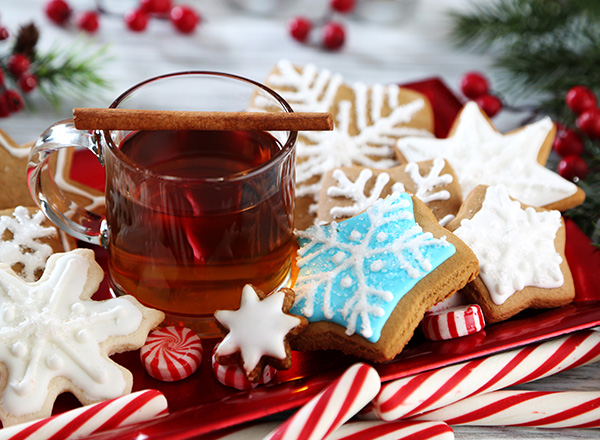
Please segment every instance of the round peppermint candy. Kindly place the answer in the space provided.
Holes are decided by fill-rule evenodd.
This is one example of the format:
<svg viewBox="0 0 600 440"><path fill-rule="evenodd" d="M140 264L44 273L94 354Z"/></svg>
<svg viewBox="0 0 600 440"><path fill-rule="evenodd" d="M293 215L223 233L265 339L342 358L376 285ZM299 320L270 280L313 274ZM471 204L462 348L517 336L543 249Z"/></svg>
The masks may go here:
<svg viewBox="0 0 600 440"><path fill-rule="evenodd" d="M422 329L426 338L433 341L451 339L469 335L478 332L484 328L485 324L483 314L478 304L450 308L434 312L427 312L422 321Z"/></svg>
<svg viewBox="0 0 600 440"><path fill-rule="evenodd" d="M258 382L250 382L247 377L243 369L238 364L228 365L222 365L215 361L215 354L218 344L213 351L212 360L212 369L217 380L223 385L234 388L238 390L245 391L253 389L262 384L265 384L269 382L276 376L277 370L270 365L266 365Z"/></svg>
<svg viewBox="0 0 600 440"><path fill-rule="evenodd" d="M140 352L141 359L147 372L156 379L169 382L180 380L186 378L196 371L200 364L202 357L202 345L201 340L190 328L170 326L151 332Z"/></svg>

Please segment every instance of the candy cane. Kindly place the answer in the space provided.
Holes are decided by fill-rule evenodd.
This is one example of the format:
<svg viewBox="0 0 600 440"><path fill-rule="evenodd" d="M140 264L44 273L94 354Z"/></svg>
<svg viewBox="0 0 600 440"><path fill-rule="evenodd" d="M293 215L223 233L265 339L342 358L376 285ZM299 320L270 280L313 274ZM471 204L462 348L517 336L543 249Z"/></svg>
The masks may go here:
<svg viewBox="0 0 600 440"><path fill-rule="evenodd" d="M600 391L565 391L561 392L506 390L502 390L471 397L439 409L417 416L414 420L443 421L452 425L501 426L520 426L554 428L595 428L600 427Z"/></svg>
<svg viewBox="0 0 600 440"><path fill-rule="evenodd" d="M85 437L93 433L133 424L152 419L158 416L167 414L167 400L161 392L156 390L145 390L95 404L82 407L40 420L11 426L0 430L0 440L27 440L56 439L65 440Z"/></svg>
<svg viewBox="0 0 600 440"><path fill-rule="evenodd" d="M592 331L581 331L563 337L509 351L403 378L385 384L373 402L374 413L383 420L393 420L410 417L428 411L440 408L468 397L535 380L572 368L600 360L600 332Z"/></svg>
<svg viewBox="0 0 600 440"><path fill-rule="evenodd" d="M340 428L327 438L327 440L374 440L378 439L411 440L454 440L454 435L453 430L445 423L437 421L430 422L400 421L391 422L373 421L362 421L358 422L351 422L343 424Z"/></svg>
<svg viewBox="0 0 600 440"><path fill-rule="evenodd" d="M484 316L479 305L474 304L455 307L435 312L427 312L424 317L421 323L421 327L426 338L433 341L451 339L469 335L482 330L485 326Z"/></svg>
<svg viewBox="0 0 600 440"><path fill-rule="evenodd" d="M271 440L285 440L289 439L302 440L319 440L325 438L364 407L367 403L373 399L379 390L381 385L379 376L375 369L367 364L357 363L350 367L339 378L297 411L294 415L265 438Z"/></svg>

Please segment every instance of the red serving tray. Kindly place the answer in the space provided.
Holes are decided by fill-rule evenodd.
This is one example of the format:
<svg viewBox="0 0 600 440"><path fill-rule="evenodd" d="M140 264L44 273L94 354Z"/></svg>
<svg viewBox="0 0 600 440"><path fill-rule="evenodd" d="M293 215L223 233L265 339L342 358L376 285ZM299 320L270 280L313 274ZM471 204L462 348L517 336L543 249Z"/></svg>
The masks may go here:
<svg viewBox="0 0 600 440"><path fill-rule="evenodd" d="M241 392L224 386L217 382L211 370L210 355L215 341L204 341L204 354L201 367L196 373L183 381L167 383L153 379L144 370L137 351L116 355L112 358L130 370L134 376L134 391L151 388L161 390L168 400L170 415L134 426L95 434L90 439L186 439L213 434L219 430L296 408L306 403L349 366L361 360L332 351L323 351L307 353L293 352L293 368L280 372L272 383L248 392ZM526 311L507 321L489 326L479 333L453 340L434 342L426 341L418 332L407 346L393 361L374 365L383 381L387 381L502 351L575 331L600 325L600 255L590 243L589 239L572 221L567 220L567 244L566 255L575 280L576 290L576 301L565 307L543 311ZM445 137L462 104L439 79L433 78L403 85L426 94L431 100L435 115L435 132L438 137ZM75 155L70 175L73 180L86 183L90 186L103 190L103 170L92 155L82 151ZM63 395L57 400L56 410L61 411L78 406L73 396ZM98 261L105 266L105 252L96 248ZM104 283L99 294L103 295L107 290Z"/></svg>

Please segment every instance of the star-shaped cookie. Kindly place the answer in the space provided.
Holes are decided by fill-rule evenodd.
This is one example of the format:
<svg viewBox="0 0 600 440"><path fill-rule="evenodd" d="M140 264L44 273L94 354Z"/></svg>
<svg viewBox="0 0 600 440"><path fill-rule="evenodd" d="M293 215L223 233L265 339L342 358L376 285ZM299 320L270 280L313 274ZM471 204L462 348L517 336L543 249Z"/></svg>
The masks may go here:
<svg viewBox="0 0 600 440"><path fill-rule="evenodd" d="M295 294L293 290L288 288L282 288L268 295L252 285L247 284L243 289L239 309L234 311L228 310L219 310L215 312L215 318L226 334L223 340L218 346L215 355L215 360L220 364L225 365L239 363L248 378L252 382L259 380L266 364L271 365L277 369L288 369L291 365L291 351L288 339L302 331L308 323L304 317L290 314L289 311L294 302Z"/></svg>
<svg viewBox="0 0 600 440"><path fill-rule="evenodd" d="M512 197L527 205L552 209L565 210L581 204L585 198L585 193L574 184L544 166L547 159L556 130L551 120L547 117L515 131L505 134L500 133L483 113L476 103L471 101L466 104L457 118L449 136L443 139L416 137L400 138L396 144L398 158L403 162L424 160L442 157L448 160L458 177L465 198L477 185L505 185Z"/></svg>

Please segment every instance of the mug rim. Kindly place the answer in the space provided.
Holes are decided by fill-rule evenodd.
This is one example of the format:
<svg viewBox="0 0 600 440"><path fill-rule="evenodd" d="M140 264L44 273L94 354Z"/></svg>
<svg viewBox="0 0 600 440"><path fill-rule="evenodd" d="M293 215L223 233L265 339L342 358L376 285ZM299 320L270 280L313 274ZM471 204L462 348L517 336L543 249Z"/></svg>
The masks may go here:
<svg viewBox="0 0 600 440"><path fill-rule="evenodd" d="M278 151L267 161L257 166L235 173L219 177L188 177L174 176L158 173L139 165L124 154L113 141L109 130L101 130L105 141L109 148L117 158L129 168L138 172L160 179L173 182L181 182L201 184L212 184L241 181L261 174L280 163L293 151L298 135L297 131L288 131L286 142L282 144L282 148ZM202 70L187 70L158 75L144 80L132 86L123 92L110 104L108 108L115 108L134 92L146 85L160 80L177 77L192 76L219 77L243 82L263 90L272 96L282 107L285 112L290 113L295 112L290 104L278 93L262 83L242 76L218 71Z"/></svg>

